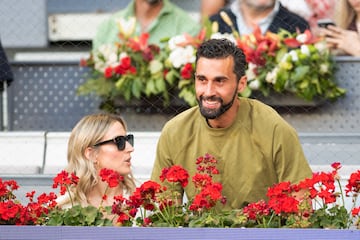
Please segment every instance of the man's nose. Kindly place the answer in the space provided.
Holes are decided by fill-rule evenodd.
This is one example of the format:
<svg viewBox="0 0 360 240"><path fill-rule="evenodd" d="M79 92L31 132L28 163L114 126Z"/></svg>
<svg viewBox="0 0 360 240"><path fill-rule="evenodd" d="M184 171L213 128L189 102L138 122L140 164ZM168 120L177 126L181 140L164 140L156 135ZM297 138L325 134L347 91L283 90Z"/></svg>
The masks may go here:
<svg viewBox="0 0 360 240"><path fill-rule="evenodd" d="M214 85L213 83L209 81L206 85L205 88L205 92L204 92L206 96L210 96L214 95L215 92Z"/></svg>

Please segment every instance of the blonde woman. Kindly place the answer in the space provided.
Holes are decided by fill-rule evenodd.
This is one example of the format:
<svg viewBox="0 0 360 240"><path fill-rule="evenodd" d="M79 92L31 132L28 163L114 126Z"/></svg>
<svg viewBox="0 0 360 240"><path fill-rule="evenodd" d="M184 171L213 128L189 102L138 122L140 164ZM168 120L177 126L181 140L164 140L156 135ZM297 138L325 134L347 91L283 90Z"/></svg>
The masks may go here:
<svg viewBox="0 0 360 240"><path fill-rule="evenodd" d="M75 174L79 179L78 184L71 190L72 194L72 200L67 194L58 198L58 203L62 208L71 207L71 200L82 206L86 206L91 205L96 207L112 205L114 196L123 195L123 196L130 195L135 189L135 182L131 168L131 154L134 150L133 143L133 135L126 134L126 125L123 119L119 116L108 114L96 114L83 117L72 130L68 143L68 151L67 155L68 161L67 172ZM113 170L123 176L123 181L115 188L107 188L107 183L102 181L99 175L101 169L105 168ZM107 199L102 199L106 189Z"/></svg>
<svg viewBox="0 0 360 240"><path fill-rule="evenodd" d="M334 17L336 26L329 25L325 28L321 29L321 35L325 36L327 42L332 49L336 50L335 54L344 55L360 56L360 0L338 0L337 3L338 4L335 10Z"/></svg>

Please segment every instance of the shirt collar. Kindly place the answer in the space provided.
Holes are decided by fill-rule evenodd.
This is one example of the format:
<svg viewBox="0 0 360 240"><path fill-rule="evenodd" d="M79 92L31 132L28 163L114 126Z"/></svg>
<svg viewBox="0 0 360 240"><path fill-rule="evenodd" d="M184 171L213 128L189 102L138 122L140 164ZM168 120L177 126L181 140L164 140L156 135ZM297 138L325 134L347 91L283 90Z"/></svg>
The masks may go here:
<svg viewBox="0 0 360 240"><path fill-rule="evenodd" d="M163 6L158 16L152 21L148 27L147 31L145 32L151 32L151 31L158 23L159 19L163 16L168 14L171 13L172 9L172 5L170 4L169 0L163 0ZM139 35L140 35L141 31L141 28L138 22L137 21L136 28L136 34ZM133 0L132 3L132 11L131 15L134 16L135 14L135 5Z"/></svg>
<svg viewBox="0 0 360 240"><path fill-rule="evenodd" d="M230 8L231 10L235 15L237 20L237 24L239 31L241 35L246 34L251 34L254 30L246 25L241 12L240 10L239 3L241 1L235 1L231 4ZM276 15L279 11L280 7L280 3L279 1L275 1L275 5L273 9L268 16L267 16L258 23L262 33L265 34L268 29Z"/></svg>

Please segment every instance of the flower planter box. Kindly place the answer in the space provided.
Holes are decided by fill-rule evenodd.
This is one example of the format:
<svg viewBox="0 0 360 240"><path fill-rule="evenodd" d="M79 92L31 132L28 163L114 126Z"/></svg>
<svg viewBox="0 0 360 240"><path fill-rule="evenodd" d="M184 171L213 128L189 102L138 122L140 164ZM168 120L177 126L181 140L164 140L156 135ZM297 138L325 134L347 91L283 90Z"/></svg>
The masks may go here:
<svg viewBox="0 0 360 240"><path fill-rule="evenodd" d="M259 92L254 92L252 96L252 98L254 98L268 105L275 107L316 107L321 105L326 102L324 101L326 100L318 100L308 101L297 96L291 93L285 93L271 92L268 97L263 95Z"/></svg>
<svg viewBox="0 0 360 240"><path fill-rule="evenodd" d="M139 240L141 239L154 240L199 239L269 239L300 239L304 240L325 239L329 240L334 239L339 239L356 240L360 239L360 230L336 230L314 229L260 229L250 228L246 229L236 228L152 228L130 227L76 227L64 226L60 227L40 226L0 226L0 240L19 239L29 239L46 240L50 239L54 240L61 239L74 239L78 240L85 239L100 239L104 240L109 239L129 239Z"/></svg>
<svg viewBox="0 0 360 240"><path fill-rule="evenodd" d="M135 99L128 101L122 98L119 98L114 101L114 107L117 109L131 109L135 109L135 112L140 113L177 113L187 109L190 107L186 102L175 95L171 95L169 105L164 104L164 100L159 96L146 97L144 96L139 99Z"/></svg>

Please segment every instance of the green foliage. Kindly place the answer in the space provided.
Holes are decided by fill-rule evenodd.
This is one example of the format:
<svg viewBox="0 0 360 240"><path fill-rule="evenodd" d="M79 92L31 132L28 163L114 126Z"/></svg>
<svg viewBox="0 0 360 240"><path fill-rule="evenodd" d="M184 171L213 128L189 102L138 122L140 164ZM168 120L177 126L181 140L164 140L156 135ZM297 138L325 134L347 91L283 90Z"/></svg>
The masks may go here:
<svg viewBox="0 0 360 240"><path fill-rule="evenodd" d="M44 225L53 226L113 226L112 221L104 217L105 209L103 210L97 208L92 206L82 207L79 205L74 205L73 207L65 209L56 208L50 212L48 216L48 220Z"/></svg>

